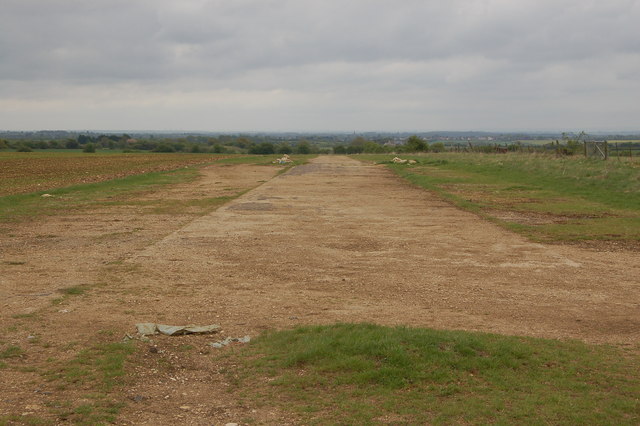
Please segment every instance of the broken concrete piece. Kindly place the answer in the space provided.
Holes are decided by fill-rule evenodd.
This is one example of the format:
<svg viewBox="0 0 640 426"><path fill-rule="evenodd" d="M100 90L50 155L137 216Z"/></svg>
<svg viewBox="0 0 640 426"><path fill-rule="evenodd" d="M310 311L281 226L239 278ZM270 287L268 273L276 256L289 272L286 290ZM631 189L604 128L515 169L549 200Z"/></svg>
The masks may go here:
<svg viewBox="0 0 640 426"><path fill-rule="evenodd" d="M137 323L136 326L138 333L144 336L149 335L155 334L157 331L157 327L155 323Z"/></svg>
<svg viewBox="0 0 640 426"><path fill-rule="evenodd" d="M239 338L228 337L224 340L212 343L210 345L215 348L221 348L230 344L231 343L235 342L240 343L249 343L251 339L250 336L246 335L246 336Z"/></svg>
<svg viewBox="0 0 640 426"><path fill-rule="evenodd" d="M171 336L175 335L194 334L198 334L215 333L221 327L218 325L214 325L196 326L192 325L182 326L176 326L151 323L138 323L136 326L139 334L144 336L158 333Z"/></svg>

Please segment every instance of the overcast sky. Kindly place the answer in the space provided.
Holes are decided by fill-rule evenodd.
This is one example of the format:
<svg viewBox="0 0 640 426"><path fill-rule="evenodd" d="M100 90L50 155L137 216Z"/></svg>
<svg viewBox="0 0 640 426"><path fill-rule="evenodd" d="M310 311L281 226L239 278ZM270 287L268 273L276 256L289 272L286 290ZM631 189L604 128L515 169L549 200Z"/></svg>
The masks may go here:
<svg viewBox="0 0 640 426"><path fill-rule="evenodd" d="M0 0L0 129L275 131L567 130L640 130L640 0L151 0Z"/></svg>

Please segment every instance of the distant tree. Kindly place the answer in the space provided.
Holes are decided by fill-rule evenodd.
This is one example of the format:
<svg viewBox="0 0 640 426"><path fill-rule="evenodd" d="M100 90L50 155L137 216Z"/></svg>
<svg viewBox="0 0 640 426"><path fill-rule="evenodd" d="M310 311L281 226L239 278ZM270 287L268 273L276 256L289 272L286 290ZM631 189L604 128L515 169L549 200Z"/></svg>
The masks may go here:
<svg viewBox="0 0 640 426"><path fill-rule="evenodd" d="M92 142L92 138L90 136L81 134L77 136L77 142L81 145L88 144L86 143Z"/></svg>
<svg viewBox="0 0 640 426"><path fill-rule="evenodd" d="M274 154L275 152L275 148L273 144L268 142L264 142L259 144L250 146L249 149L249 153L254 154L259 154L263 155Z"/></svg>
<svg viewBox="0 0 640 426"><path fill-rule="evenodd" d="M434 143L429 146L429 150L432 152L444 152L445 150L445 146L443 142L437 142L435 143Z"/></svg>
<svg viewBox="0 0 640 426"><path fill-rule="evenodd" d="M404 147L404 151L409 152L419 152L428 151L428 144L421 138L415 135L411 135L408 139Z"/></svg>
<svg viewBox="0 0 640 426"><path fill-rule="evenodd" d="M172 145L169 144L165 142L161 143L159 143L153 150L153 152L159 152L166 153L175 152L175 150Z"/></svg>
<svg viewBox="0 0 640 426"><path fill-rule="evenodd" d="M276 151L279 154L290 154L294 151L288 143L282 143L277 146Z"/></svg>
<svg viewBox="0 0 640 426"><path fill-rule="evenodd" d="M71 139L69 139L65 144L66 149L78 149L80 146L77 140Z"/></svg>
<svg viewBox="0 0 640 426"><path fill-rule="evenodd" d="M333 148L334 155L335 154L346 154L347 152L347 148L343 145L338 145Z"/></svg>
<svg viewBox="0 0 640 426"><path fill-rule="evenodd" d="M217 143L215 143L212 148L211 151L214 153L224 153L226 150L223 146Z"/></svg>
<svg viewBox="0 0 640 426"><path fill-rule="evenodd" d="M360 153L364 152L364 149L365 145L368 141L362 137L359 136L352 140L347 149L347 152L351 154Z"/></svg>
<svg viewBox="0 0 640 426"><path fill-rule="evenodd" d="M87 143L84 148L83 151L83 152L88 153L95 153L96 151L95 145L92 143Z"/></svg>
<svg viewBox="0 0 640 426"><path fill-rule="evenodd" d="M192 153L201 153L202 151L202 150L199 144L196 143L191 146L190 151Z"/></svg>
<svg viewBox="0 0 640 426"><path fill-rule="evenodd" d="M375 142L371 141L366 141L364 144L363 148L363 152L368 153L379 153L384 152L384 148L379 144Z"/></svg>
<svg viewBox="0 0 640 426"><path fill-rule="evenodd" d="M18 146L16 151L19 152L32 152L32 150L29 146L25 144L22 144Z"/></svg>
<svg viewBox="0 0 640 426"><path fill-rule="evenodd" d="M240 137L235 140L234 145L244 149L246 149L250 147L252 143L251 141L244 137Z"/></svg>
<svg viewBox="0 0 640 426"><path fill-rule="evenodd" d="M309 154L313 151L309 142L305 140L301 140L296 146L296 153L299 154Z"/></svg>
<svg viewBox="0 0 640 426"><path fill-rule="evenodd" d="M7 149L9 147L6 140L2 139L0 139L0 149Z"/></svg>

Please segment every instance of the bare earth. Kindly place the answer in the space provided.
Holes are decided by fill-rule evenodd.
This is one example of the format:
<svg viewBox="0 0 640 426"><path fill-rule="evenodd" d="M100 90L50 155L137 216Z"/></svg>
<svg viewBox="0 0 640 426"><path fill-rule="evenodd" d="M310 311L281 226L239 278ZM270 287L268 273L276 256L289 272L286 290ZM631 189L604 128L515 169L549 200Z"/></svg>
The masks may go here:
<svg viewBox="0 0 640 426"><path fill-rule="evenodd" d="M367 165L345 157L326 156L277 176L274 166L209 166L198 182L173 187L164 192L145 195L145 199L173 199L229 195L251 188L255 188L213 212L202 216L150 214L141 207L119 206L47 218L30 224L0 225L0 344L21 346L26 354L9 365L45 367L47 357L71 358L83 344L107 338L117 342L127 333L134 335L137 322L173 324L221 324L224 336L154 337L152 344L157 351L134 354L135 368L120 396L127 404L119 418L120 424L216 424L252 418L265 424L296 420L290 414L238 403L211 353L231 349L212 349L207 344L227 336L259 335L262 331L311 324L367 321L381 324L469 330L606 343L635 347L640 341L640 266L636 252L599 253L575 247L538 245L457 209L428 192L408 185L381 166ZM35 370L11 368L0 370L0 415L31 415L51 417L46 407L52 400L84 398L79 390L60 396ZM90 290L54 306L51 300L62 297L58 289L85 284ZM181 344L195 348L191 351L180 351Z"/></svg>

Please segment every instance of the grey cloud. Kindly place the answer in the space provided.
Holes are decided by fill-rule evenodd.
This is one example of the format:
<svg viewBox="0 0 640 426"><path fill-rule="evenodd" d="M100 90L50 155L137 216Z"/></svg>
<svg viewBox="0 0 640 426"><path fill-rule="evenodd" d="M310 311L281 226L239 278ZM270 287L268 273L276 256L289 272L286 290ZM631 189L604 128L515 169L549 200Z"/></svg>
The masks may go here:
<svg viewBox="0 0 640 426"><path fill-rule="evenodd" d="M391 0L310 1L298 0L91 0L4 0L0 17L0 98L7 103L60 96L76 101L74 93L91 93L103 100L135 108L126 94L135 86L141 95L157 100L171 97L218 108L214 102L196 95L224 96L231 105L236 98L286 111L300 107L297 101L326 114L333 109L360 109L364 118L384 111L398 123L427 113L445 117L433 108L479 114L473 107L460 107L460 103L491 103L493 108L531 110L542 105L545 97L565 106L573 99L618 99L618 104L627 105L626 98L640 89L640 38L636 28L640 18L640 0L583 1L573 0L453 0L449 1ZM258 99L285 92L276 105ZM404 111L402 120L395 111Z"/></svg>
<svg viewBox="0 0 640 426"><path fill-rule="evenodd" d="M557 60L579 60L593 55L594 51L610 53L621 51L638 53L638 37L632 35L640 12L633 1L609 2L506 2L461 0L448 2L410 1L403 2L381 1L321 2L291 1L201 1L183 2L161 1L28 1L9 1L0 20L5 34L1 52L4 59L0 75L4 77L37 78L141 78L183 75L206 75L221 76L256 68L341 61L350 62L403 61L425 61L456 56L481 54L490 58L534 65Z"/></svg>

